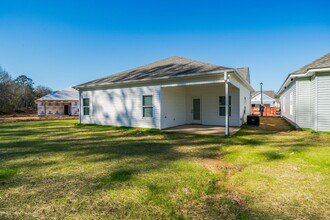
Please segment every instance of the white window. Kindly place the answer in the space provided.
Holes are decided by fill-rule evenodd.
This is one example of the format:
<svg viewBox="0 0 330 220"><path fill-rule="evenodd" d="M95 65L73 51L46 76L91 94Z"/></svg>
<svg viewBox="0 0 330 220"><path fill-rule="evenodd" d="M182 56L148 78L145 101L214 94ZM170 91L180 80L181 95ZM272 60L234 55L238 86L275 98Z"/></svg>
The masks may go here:
<svg viewBox="0 0 330 220"><path fill-rule="evenodd" d="M290 115L293 115L293 92L291 92L290 95Z"/></svg>
<svg viewBox="0 0 330 220"><path fill-rule="evenodd" d="M283 114L285 111L286 104L285 101L285 97L283 97L282 102L283 110Z"/></svg>
<svg viewBox="0 0 330 220"><path fill-rule="evenodd" d="M225 106L226 108L225 102L226 104L225 96L219 96L219 116L225 116ZM231 96L229 96L229 116L231 116Z"/></svg>
<svg viewBox="0 0 330 220"><path fill-rule="evenodd" d="M83 98L83 115L89 115L90 113L89 98Z"/></svg>
<svg viewBox="0 0 330 220"><path fill-rule="evenodd" d="M142 107L143 117L153 117L153 96L151 95L145 95L147 96L143 96L142 101L142 105L143 103Z"/></svg>

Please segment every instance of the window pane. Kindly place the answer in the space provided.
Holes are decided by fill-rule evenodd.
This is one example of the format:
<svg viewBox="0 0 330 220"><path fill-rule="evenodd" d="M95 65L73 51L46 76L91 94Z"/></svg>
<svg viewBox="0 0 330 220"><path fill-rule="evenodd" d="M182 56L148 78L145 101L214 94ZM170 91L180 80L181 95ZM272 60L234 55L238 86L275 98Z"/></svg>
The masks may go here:
<svg viewBox="0 0 330 220"><path fill-rule="evenodd" d="M83 115L89 115L89 107L84 107L83 110Z"/></svg>
<svg viewBox="0 0 330 220"><path fill-rule="evenodd" d="M89 106L89 98L84 98L83 101L83 106Z"/></svg>
<svg viewBox="0 0 330 220"><path fill-rule="evenodd" d="M225 116L225 107L221 107L220 106L219 111L220 116Z"/></svg>
<svg viewBox="0 0 330 220"><path fill-rule="evenodd" d="M219 105L225 105L225 96L219 96ZM229 96L229 105L231 105L231 96Z"/></svg>
<svg viewBox="0 0 330 220"><path fill-rule="evenodd" d="M152 96L143 96L143 106L152 106L153 105L152 100Z"/></svg>
<svg viewBox="0 0 330 220"><path fill-rule="evenodd" d="M219 99L219 105L225 105L225 96L220 96Z"/></svg>
<svg viewBox="0 0 330 220"><path fill-rule="evenodd" d="M219 115L221 116L225 116L225 107L219 107ZM229 116L231 116L231 107L229 107Z"/></svg>
<svg viewBox="0 0 330 220"><path fill-rule="evenodd" d="M153 108L151 107L143 107L143 117L153 117Z"/></svg>

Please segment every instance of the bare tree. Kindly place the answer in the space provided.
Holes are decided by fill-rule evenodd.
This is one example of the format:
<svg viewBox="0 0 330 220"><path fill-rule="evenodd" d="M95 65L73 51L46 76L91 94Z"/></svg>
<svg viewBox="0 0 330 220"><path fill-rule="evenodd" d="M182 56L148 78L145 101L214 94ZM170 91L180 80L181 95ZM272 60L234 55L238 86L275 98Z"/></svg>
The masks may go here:
<svg viewBox="0 0 330 220"><path fill-rule="evenodd" d="M6 71L0 66L0 113L7 113L13 111L15 107L14 106L12 101L14 98L14 92L15 94L14 88L14 84L15 84L8 72Z"/></svg>
<svg viewBox="0 0 330 220"><path fill-rule="evenodd" d="M48 87L40 85L39 85L35 87L34 90L34 98L35 100L46 95L50 93L52 93L52 89Z"/></svg>

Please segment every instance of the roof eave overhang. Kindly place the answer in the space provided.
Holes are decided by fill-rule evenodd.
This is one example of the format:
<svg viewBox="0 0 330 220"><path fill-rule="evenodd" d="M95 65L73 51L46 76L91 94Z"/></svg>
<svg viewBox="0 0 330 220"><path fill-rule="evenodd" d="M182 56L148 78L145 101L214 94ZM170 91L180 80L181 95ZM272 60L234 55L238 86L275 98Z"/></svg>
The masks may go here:
<svg viewBox="0 0 330 220"><path fill-rule="evenodd" d="M328 68L315 68L307 70L305 73L301 74L297 74L295 75L289 74L286 80L285 80L277 94L279 95L284 91L287 86L289 86L292 81L296 78L310 77L314 75L316 73L326 72L330 71L330 67L326 67Z"/></svg>
<svg viewBox="0 0 330 220"><path fill-rule="evenodd" d="M244 79L242 77L235 69L225 69L217 71L213 71L201 74L201 73L192 74L188 75L171 77L162 77L155 79L135 80L128 81L122 82L107 83L95 85L84 86L83 84L72 87L77 90L91 89L108 87L111 86L117 86L128 85L146 83L157 82L165 80L174 79L180 79L194 77L212 76L213 75L222 74L226 72L231 73L229 72L234 72L240 79L243 83L244 82L251 91L255 91L254 90L250 84Z"/></svg>

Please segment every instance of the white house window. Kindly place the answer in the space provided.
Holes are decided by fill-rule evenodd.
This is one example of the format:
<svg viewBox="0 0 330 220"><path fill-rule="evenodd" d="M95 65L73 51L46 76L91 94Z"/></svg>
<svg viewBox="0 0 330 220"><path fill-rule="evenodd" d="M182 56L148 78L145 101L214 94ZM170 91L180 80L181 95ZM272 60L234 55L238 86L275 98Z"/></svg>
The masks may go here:
<svg viewBox="0 0 330 220"><path fill-rule="evenodd" d="M285 101L285 97L283 97L282 102L283 109L283 113L284 113L286 109L285 110L286 105Z"/></svg>
<svg viewBox="0 0 330 220"><path fill-rule="evenodd" d="M219 96L219 116L225 116L226 110L225 111L226 107L225 109L226 105L226 101L225 96ZM231 116L231 96L229 96L229 116Z"/></svg>
<svg viewBox="0 0 330 220"><path fill-rule="evenodd" d="M143 105L142 109L143 111L143 117L153 117L153 96L151 95L145 95L147 96L143 96L143 101L142 99Z"/></svg>
<svg viewBox="0 0 330 220"><path fill-rule="evenodd" d="M89 115L90 113L89 98L83 98L83 115Z"/></svg>
<svg viewBox="0 0 330 220"><path fill-rule="evenodd" d="M291 91L290 96L290 115L293 115L293 94Z"/></svg>

